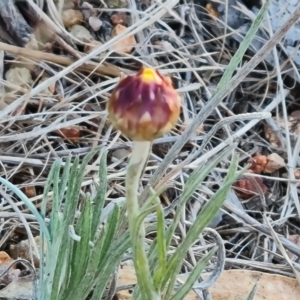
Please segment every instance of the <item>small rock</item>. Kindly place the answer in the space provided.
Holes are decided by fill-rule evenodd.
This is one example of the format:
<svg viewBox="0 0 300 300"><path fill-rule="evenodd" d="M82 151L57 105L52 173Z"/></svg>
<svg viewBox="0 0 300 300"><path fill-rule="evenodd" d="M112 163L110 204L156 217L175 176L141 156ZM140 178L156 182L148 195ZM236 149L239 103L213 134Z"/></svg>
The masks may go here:
<svg viewBox="0 0 300 300"><path fill-rule="evenodd" d="M128 36L114 44L113 48L117 51L115 52L124 53L130 53L136 43L135 37L133 36ZM112 37L114 37L120 34L126 30L127 28L124 26L120 24L118 24L114 29L112 33Z"/></svg>
<svg viewBox="0 0 300 300"><path fill-rule="evenodd" d="M296 120L300 120L300 110L296 110L292 112L291 113L291 117Z"/></svg>
<svg viewBox="0 0 300 300"><path fill-rule="evenodd" d="M68 10L63 11L61 16L64 26L67 27L67 28L72 26L78 24L83 21L83 17L82 13L78 10L70 9L66 9Z"/></svg>
<svg viewBox="0 0 300 300"><path fill-rule="evenodd" d="M124 149L118 149L112 152L112 156L120 160L123 159L129 155L131 153L128 150Z"/></svg>
<svg viewBox="0 0 300 300"><path fill-rule="evenodd" d="M87 20L89 20L89 24L94 31L98 31L102 25L103 23L99 18L92 16Z"/></svg>
<svg viewBox="0 0 300 300"><path fill-rule="evenodd" d="M13 67L15 68L11 68L6 72L5 77L8 82L12 84L9 88L9 90L16 91L14 90L18 90L21 88L30 88L33 83L32 77L29 69L22 67Z"/></svg>
<svg viewBox="0 0 300 300"><path fill-rule="evenodd" d="M31 250L30 248L30 244L28 240L22 240L24 241L20 241L18 244L14 245L13 244L9 246L9 253L12 258L15 259L21 258L31 261L31 257L30 253L32 250L33 260L35 267L39 267L39 260L37 256L36 255L35 251L33 251L33 247ZM36 243L37 248L39 248L40 239L37 235L34 239Z"/></svg>
<svg viewBox="0 0 300 300"><path fill-rule="evenodd" d="M77 39L83 42L90 42L94 39L88 30L84 27L80 25L75 25L71 27L70 28L70 33Z"/></svg>
<svg viewBox="0 0 300 300"><path fill-rule="evenodd" d="M35 197L36 195L36 190L34 186L26 186L24 189L25 195L29 198Z"/></svg>
<svg viewBox="0 0 300 300"><path fill-rule="evenodd" d="M87 21L91 16L95 16L97 15L97 11L96 10L91 4L87 2L83 2L81 6L80 7L82 13L85 21Z"/></svg>
<svg viewBox="0 0 300 300"><path fill-rule="evenodd" d="M267 164L264 169L264 172L267 173L273 173L279 169L285 167L286 165L283 158L276 153L273 153L267 156Z"/></svg>
<svg viewBox="0 0 300 300"><path fill-rule="evenodd" d="M127 0L107 0L106 3L109 9L110 8L127 8L128 5Z"/></svg>
<svg viewBox="0 0 300 300"><path fill-rule="evenodd" d="M127 14L123 12L119 12L121 13L117 13L111 16L111 22L115 25L121 24L124 25L128 25L129 18Z"/></svg>

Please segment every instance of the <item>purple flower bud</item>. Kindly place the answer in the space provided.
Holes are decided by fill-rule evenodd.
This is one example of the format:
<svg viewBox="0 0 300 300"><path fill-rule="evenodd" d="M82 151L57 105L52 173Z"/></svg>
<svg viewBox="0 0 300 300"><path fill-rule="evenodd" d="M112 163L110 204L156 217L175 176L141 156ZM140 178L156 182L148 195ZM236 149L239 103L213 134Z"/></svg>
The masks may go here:
<svg viewBox="0 0 300 300"><path fill-rule="evenodd" d="M121 80L112 93L107 105L110 120L114 126L130 139L137 141L151 141L163 135L171 130L177 122L180 112L180 108L181 100L179 95L173 87L170 78L162 76L158 71L147 68L143 68L135 75L129 76Z"/></svg>

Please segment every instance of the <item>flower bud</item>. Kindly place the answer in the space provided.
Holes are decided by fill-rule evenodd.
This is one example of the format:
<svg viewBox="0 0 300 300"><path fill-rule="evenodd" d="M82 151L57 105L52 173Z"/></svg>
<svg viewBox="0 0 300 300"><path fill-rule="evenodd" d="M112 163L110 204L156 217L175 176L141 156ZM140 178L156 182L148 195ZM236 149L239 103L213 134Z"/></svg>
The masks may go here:
<svg viewBox="0 0 300 300"><path fill-rule="evenodd" d="M147 68L143 68L135 75L129 76L121 80L112 93L107 105L107 109L109 114L109 118L113 125L127 137L135 141L151 141L163 135L171 130L177 122L180 112L180 108L181 100L179 95L173 87L170 78L162 76L158 71Z"/></svg>

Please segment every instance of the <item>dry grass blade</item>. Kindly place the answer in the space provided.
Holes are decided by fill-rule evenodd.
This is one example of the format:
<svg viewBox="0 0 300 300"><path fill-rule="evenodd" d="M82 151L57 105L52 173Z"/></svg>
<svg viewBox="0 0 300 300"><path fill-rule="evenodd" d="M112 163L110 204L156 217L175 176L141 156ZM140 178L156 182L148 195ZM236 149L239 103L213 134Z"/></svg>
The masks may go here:
<svg viewBox="0 0 300 300"><path fill-rule="evenodd" d="M167 166L169 165L180 151L183 146L200 125L206 118L215 107L235 88L239 85L242 81L250 72L254 68L261 62L264 58L284 36L286 33L300 17L300 6L298 6L294 13L290 17L285 23L274 35L255 55L252 59L241 68L233 78L228 81L227 85L224 86L222 90L218 92L202 110L189 126L186 129L179 140L175 143L171 150L160 165L151 179L149 184L155 187L158 183ZM146 193L143 194L143 200L144 202L147 194L148 196L148 190L146 195Z"/></svg>
<svg viewBox="0 0 300 300"><path fill-rule="evenodd" d="M299 207L300 167L299 155L300 143L300 112L299 108L300 62L299 37L291 37L291 32L298 28L300 12L299 3L287 0L269 1L253 1L223 0L207 2L188 0L183 3L177 0L152 1L121 0L90 1L0 0L0 178L2 190L0 200L1 213L0 240L1 249L9 252L11 243L23 242L25 236L30 242L40 228L49 235L48 228L51 224L53 201L58 199L53 187L47 185L51 167L58 157L62 162L61 166L82 164L85 156L99 145L107 149L106 165L107 179L101 222L106 223L115 206L121 207L125 200L125 179L128 162L132 154L132 142L112 127L107 117L106 104L115 86L124 75L135 74L143 65L169 76L182 99L179 121L171 132L153 141L148 164L140 178L138 195L141 203L147 199L149 189L160 196L161 210L146 217L145 224L161 223L163 228L176 223L167 254L160 256L160 269L165 270L163 256L171 257L183 242L205 205L217 191L228 174L231 156L221 155L222 159L194 188L183 207L178 224L175 217L181 197L193 180L195 170L201 171L225 148L235 145L235 152L239 155L238 170L249 164L254 167L242 176L248 179L241 183L254 182L255 187L250 199L245 199L237 192L242 187L234 185L221 208L209 224L220 236L219 244L224 243L226 251L225 261L216 255L205 267L205 272L212 274L218 258L218 269L240 269L257 270L259 274L278 274L298 279L300 250ZM84 170L82 180L78 185L78 202L74 225L83 211L87 212L84 199L89 198L103 182L99 173L100 157L93 157ZM203 234L187 250L175 285L178 289L215 241L210 235ZM275 154L281 162L276 170L254 168L257 156L267 158ZM151 232L145 236L145 246L147 250L160 232L160 245L164 245L162 233L151 226ZM123 299L113 279L104 296ZM104 282L100 280L97 292L90 299L99 299ZM80 234L75 224L70 235L78 241ZM118 52L126 47L126 38L130 38L130 52ZM256 282L251 281L242 297L247 296ZM198 292L203 299L210 299L206 289ZM82 37L74 31L79 26L87 36ZM66 19L67 14L78 17L75 21ZM263 22L258 24L263 11L267 12ZM273 8L285 2L275 15ZM204 280L195 288L207 288ZM274 27L274 20L281 17L280 25ZM40 220L34 213L41 210L43 215ZM295 41L291 48L286 45L290 40ZM26 42L30 36L37 44ZM133 294L125 293L128 298L135 299ZM23 24L24 30L13 32ZM262 287L260 281L257 288L258 295ZM23 71L30 75L23 79ZM117 246L110 254L120 250ZM252 23L251 35L247 34ZM266 215L271 221L263 220ZM47 206L42 199L48 199ZM8 9L11 5L11 17Z"/></svg>
<svg viewBox="0 0 300 300"><path fill-rule="evenodd" d="M29 94L30 97L34 96L38 93L42 91L50 85L54 83L61 78L88 61L96 56L102 52L108 49L123 38L127 36L135 33L148 26L157 20L165 14L164 7L168 7L171 8L177 4L178 0L168 0L160 6L149 11L149 14L141 19L138 23L134 24L130 27L117 36L113 38L108 42L101 46L95 49L91 52L64 69L54 76L48 79L41 84L31 90ZM19 106L26 98L26 96L21 97L15 101L0 113L0 119L7 115Z"/></svg>
<svg viewBox="0 0 300 300"><path fill-rule="evenodd" d="M266 223L268 226L272 236L278 248L287 262L290 266L293 271L294 274L299 285L300 285L300 273L299 275L300 270L298 269L297 271L293 264L281 242L277 234L274 230L271 224L269 219L265 216L264 217L264 221L265 219Z"/></svg>

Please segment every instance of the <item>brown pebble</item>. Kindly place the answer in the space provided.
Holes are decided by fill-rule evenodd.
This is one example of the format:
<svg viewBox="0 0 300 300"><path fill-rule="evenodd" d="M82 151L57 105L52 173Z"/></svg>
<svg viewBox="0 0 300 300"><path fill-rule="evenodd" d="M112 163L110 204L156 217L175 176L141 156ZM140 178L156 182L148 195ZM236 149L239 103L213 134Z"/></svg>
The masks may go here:
<svg viewBox="0 0 300 300"><path fill-rule="evenodd" d="M127 13L121 12L119 13L117 13L111 16L111 22L115 25L120 24L124 25L128 25L128 20L129 22L128 17L129 19L128 15L125 14Z"/></svg>

